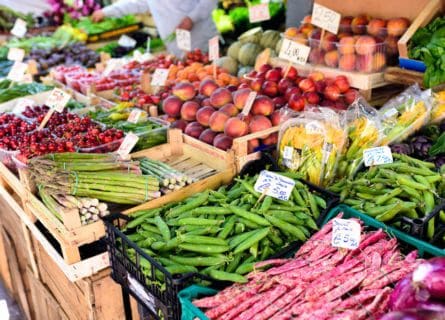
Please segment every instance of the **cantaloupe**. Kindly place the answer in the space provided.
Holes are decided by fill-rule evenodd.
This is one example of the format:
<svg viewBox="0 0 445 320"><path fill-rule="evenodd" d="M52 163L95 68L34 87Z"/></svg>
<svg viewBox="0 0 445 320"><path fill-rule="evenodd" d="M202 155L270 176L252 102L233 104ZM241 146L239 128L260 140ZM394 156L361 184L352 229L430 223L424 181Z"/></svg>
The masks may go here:
<svg viewBox="0 0 445 320"><path fill-rule="evenodd" d="M242 45L243 44L239 41L235 41L237 42L233 42L229 47L227 52L227 56L228 56L236 60L238 59L238 57L239 51Z"/></svg>
<svg viewBox="0 0 445 320"><path fill-rule="evenodd" d="M266 30L262 35L260 41L260 45L264 48L268 48L275 49L278 42L281 38L280 34L278 31L272 30Z"/></svg>
<svg viewBox="0 0 445 320"><path fill-rule="evenodd" d="M261 53L262 49L261 46L258 45L254 43L246 43L244 44L243 44L239 51L238 57L238 61L243 65L251 66L255 64L256 58L259 53Z"/></svg>
<svg viewBox="0 0 445 320"><path fill-rule="evenodd" d="M233 75L237 75L238 69L238 62L234 59L230 57L226 56L224 56L220 58L216 60L215 59L215 64L220 67L223 68Z"/></svg>
<svg viewBox="0 0 445 320"><path fill-rule="evenodd" d="M262 28L260 27L256 27L245 32L238 37L238 40L242 43L246 43L250 42L255 43L259 43L262 35Z"/></svg>

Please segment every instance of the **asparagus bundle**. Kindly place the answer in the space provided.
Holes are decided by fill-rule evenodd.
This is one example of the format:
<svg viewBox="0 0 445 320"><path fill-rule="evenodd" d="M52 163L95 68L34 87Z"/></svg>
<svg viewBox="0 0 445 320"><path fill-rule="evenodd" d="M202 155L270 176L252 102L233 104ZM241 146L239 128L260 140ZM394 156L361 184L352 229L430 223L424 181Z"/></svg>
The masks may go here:
<svg viewBox="0 0 445 320"><path fill-rule="evenodd" d="M143 173L151 175L157 178L161 186L161 193L166 194L175 190L179 190L185 186L195 182L195 179L191 178L168 165L159 161L154 160L147 158L140 158L139 163L140 167Z"/></svg>
<svg viewBox="0 0 445 320"><path fill-rule="evenodd" d="M89 154L61 153L32 159L29 163L30 172L37 185L45 186L49 194L63 194L97 199L108 202L122 204L137 204L160 197L159 187L159 183L156 177L148 175L140 175L139 163L136 161L124 161L111 154Z"/></svg>

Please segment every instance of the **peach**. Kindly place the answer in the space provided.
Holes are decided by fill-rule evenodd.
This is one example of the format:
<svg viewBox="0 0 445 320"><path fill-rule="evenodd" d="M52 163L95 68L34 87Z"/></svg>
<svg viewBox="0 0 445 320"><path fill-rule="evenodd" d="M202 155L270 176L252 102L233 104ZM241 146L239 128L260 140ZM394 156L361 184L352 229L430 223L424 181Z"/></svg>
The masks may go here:
<svg viewBox="0 0 445 320"><path fill-rule="evenodd" d="M199 137L204 130L205 129L202 125L197 122L190 122L186 127L184 131L184 133L195 138L199 138Z"/></svg>
<svg viewBox="0 0 445 320"><path fill-rule="evenodd" d="M344 94L345 98L345 102L348 104L352 104L354 101L358 96L358 92L355 90L351 88Z"/></svg>
<svg viewBox="0 0 445 320"><path fill-rule="evenodd" d="M259 147L260 146L260 142L259 139L252 139L248 141L248 154L255 152L255 149Z"/></svg>
<svg viewBox="0 0 445 320"><path fill-rule="evenodd" d="M308 78L307 79L303 79L303 80L299 82L299 88L304 92L314 92L315 90L315 84L313 80Z"/></svg>
<svg viewBox="0 0 445 320"><path fill-rule="evenodd" d="M326 86L326 80L324 79L322 80L320 80L315 82L315 86L316 90L314 91L321 93L319 92L323 92Z"/></svg>
<svg viewBox="0 0 445 320"><path fill-rule="evenodd" d="M233 103L229 103L219 109L219 111L224 112L230 116L233 117L237 115L238 114L238 110Z"/></svg>
<svg viewBox="0 0 445 320"><path fill-rule="evenodd" d="M337 50L333 50L328 52L327 52L324 57L324 61L326 65L326 66L334 68L338 67L339 55Z"/></svg>
<svg viewBox="0 0 445 320"><path fill-rule="evenodd" d="M256 79L251 82L250 87L251 89L257 92L260 92L262 87L262 85L264 82L264 80L262 79Z"/></svg>
<svg viewBox="0 0 445 320"><path fill-rule="evenodd" d="M307 36L314 30L314 26L313 25L309 23L304 23L306 24L302 24L299 29L299 33L304 34L306 36ZM296 36L299 34L295 35Z"/></svg>
<svg viewBox="0 0 445 320"><path fill-rule="evenodd" d="M258 95L255 99L251 109L251 113L254 115L258 115L269 116L274 111L275 107L273 102L269 97L262 95Z"/></svg>
<svg viewBox="0 0 445 320"><path fill-rule="evenodd" d="M347 36L340 39L338 47L339 52L344 55L348 54L352 54L355 53L355 41L354 37L350 36Z"/></svg>
<svg viewBox="0 0 445 320"><path fill-rule="evenodd" d="M218 108L222 107L223 106L228 103L232 103L232 95L230 91L226 88L218 88L211 94L210 98L210 102L213 107Z"/></svg>
<svg viewBox="0 0 445 320"><path fill-rule="evenodd" d="M367 73L372 72L373 68L373 56L371 55L358 55L356 58L356 70L361 72L365 72Z"/></svg>
<svg viewBox="0 0 445 320"><path fill-rule="evenodd" d="M210 117L216 110L213 108L209 106L204 106L197 111L196 116L196 120L202 125L208 127L209 125L209 121Z"/></svg>
<svg viewBox="0 0 445 320"><path fill-rule="evenodd" d="M188 122L182 119L178 119L180 120L177 120L173 122L172 121L171 128L175 128L179 129L183 131L185 131L186 125L187 127Z"/></svg>
<svg viewBox="0 0 445 320"><path fill-rule="evenodd" d="M266 72L265 76L265 80L277 82L281 79L281 68L273 68Z"/></svg>
<svg viewBox="0 0 445 320"><path fill-rule="evenodd" d="M284 96L279 96L272 99L272 100L274 104L277 108L279 108L283 106L287 103L287 101Z"/></svg>
<svg viewBox="0 0 445 320"><path fill-rule="evenodd" d="M288 88L293 86L293 81L287 78L282 78L278 83L278 89L279 93L284 94Z"/></svg>
<svg viewBox="0 0 445 320"><path fill-rule="evenodd" d="M162 105L162 109L164 113L172 117L177 117L180 115L181 107L183 103L181 99L180 99L176 96L169 96L163 101Z"/></svg>
<svg viewBox="0 0 445 320"><path fill-rule="evenodd" d="M302 19L304 20L301 22L305 23L309 23L310 25L311 21L311 15L307 15Z"/></svg>
<svg viewBox="0 0 445 320"><path fill-rule="evenodd" d="M245 79L243 80L247 82L242 82L238 87L238 89L241 89L250 88L249 80L243 78L241 79Z"/></svg>
<svg viewBox="0 0 445 320"><path fill-rule="evenodd" d="M208 144L212 145L215 137L216 137L217 133L208 128L207 128L200 134L199 139L200 140Z"/></svg>
<svg viewBox="0 0 445 320"><path fill-rule="evenodd" d="M286 89L285 98L286 100L290 100L289 99L292 94L297 94L299 97L302 93L301 90L297 87L292 87L287 90Z"/></svg>
<svg viewBox="0 0 445 320"><path fill-rule="evenodd" d="M361 55L368 55L373 54L376 48L376 41L373 37L369 36L361 36L357 39L355 48L357 53Z"/></svg>
<svg viewBox="0 0 445 320"><path fill-rule="evenodd" d="M385 54L380 52L376 52L373 56L372 61L372 66L373 72L377 72L382 70L385 67L386 63L386 58Z"/></svg>
<svg viewBox="0 0 445 320"><path fill-rule="evenodd" d="M182 105L181 110L181 117L183 120L190 121L195 121L196 119L196 114L200 107L200 106L197 102L191 101L187 101Z"/></svg>
<svg viewBox="0 0 445 320"><path fill-rule="evenodd" d="M160 118L161 119L170 123L172 123L176 121L177 119L174 117L167 115L169 114L163 114L165 115L161 115Z"/></svg>
<svg viewBox="0 0 445 320"><path fill-rule="evenodd" d="M398 54L398 46L397 41L398 43L398 37L388 36L385 40L386 51L389 56L397 56Z"/></svg>
<svg viewBox="0 0 445 320"><path fill-rule="evenodd" d="M204 106L211 106L210 100L209 98L205 98L202 102L201 105Z"/></svg>
<svg viewBox="0 0 445 320"><path fill-rule="evenodd" d="M316 71L309 73L308 78L309 79L310 79L315 82L319 81L324 79L324 74L322 72L318 71Z"/></svg>
<svg viewBox="0 0 445 320"><path fill-rule="evenodd" d="M304 108L306 103L304 98L301 95L293 94L289 97L288 105L292 110L297 111L302 111Z"/></svg>
<svg viewBox="0 0 445 320"><path fill-rule="evenodd" d="M225 123L230 117L230 116L225 113L220 111L216 111L210 116L209 121L209 125L212 130L216 132L223 132Z"/></svg>
<svg viewBox="0 0 445 320"><path fill-rule="evenodd" d="M328 85L325 89L324 94L325 98L326 98L332 101L336 101L341 97L341 93L339 88L335 85Z"/></svg>
<svg viewBox="0 0 445 320"><path fill-rule="evenodd" d="M309 104L314 105L318 105L320 98L318 94L314 92L307 92L303 94L303 97Z"/></svg>
<svg viewBox="0 0 445 320"><path fill-rule="evenodd" d="M240 137L246 135L248 132L248 124L244 121L241 119L237 117L232 117L227 120L224 127L224 133L228 136L234 138Z"/></svg>
<svg viewBox="0 0 445 320"><path fill-rule="evenodd" d="M249 124L249 132L252 133L262 131L268 129L272 127L272 124L270 120L266 117L262 115L257 115L252 118L252 119ZM258 138L264 139L268 137L268 133L267 135Z"/></svg>
<svg viewBox="0 0 445 320"><path fill-rule="evenodd" d="M336 77L334 83L339 89L341 93L343 93L347 92L350 88L349 82L347 78L345 76L341 75Z"/></svg>
<svg viewBox="0 0 445 320"><path fill-rule="evenodd" d="M366 25L368 24L369 20L367 16L363 15L359 15L359 16L353 18L351 22L351 28L353 33L356 34L364 34L366 31Z"/></svg>
<svg viewBox="0 0 445 320"><path fill-rule="evenodd" d="M291 80L295 80L298 76L298 72L296 68L292 66L291 66L289 67L288 67L286 78ZM284 68L281 73L282 73L282 77L284 77L284 75L286 72L286 70L287 68Z"/></svg>
<svg viewBox="0 0 445 320"><path fill-rule="evenodd" d="M247 88L243 88L241 89L236 90L238 91L233 92L233 100L234 104L237 109L242 110L244 107L248 97L252 90L251 90Z"/></svg>
<svg viewBox="0 0 445 320"><path fill-rule="evenodd" d="M369 35L381 37L385 36L386 31L385 26L386 28L386 21L382 19L376 18L370 20L367 26L367 32Z"/></svg>
<svg viewBox="0 0 445 320"><path fill-rule="evenodd" d="M185 82L180 82L173 87L172 91L173 95L174 95L179 98L183 101L191 100L195 97L196 93L195 87L191 83Z"/></svg>
<svg viewBox="0 0 445 320"><path fill-rule="evenodd" d="M270 97L274 97L277 96L279 92L277 82L273 81L265 81L262 86L261 91L264 94Z"/></svg>
<svg viewBox="0 0 445 320"><path fill-rule="evenodd" d="M203 95L207 97L210 97L213 92L217 89L219 88L219 87L214 80L210 79L205 79L200 83L199 92L202 96Z"/></svg>
<svg viewBox="0 0 445 320"><path fill-rule="evenodd" d="M231 148L233 143L233 139L230 137L224 134L218 134L214 139L213 144L215 147L224 150L228 150Z"/></svg>
<svg viewBox="0 0 445 320"><path fill-rule="evenodd" d="M262 142L264 145L268 145L268 146L272 145L276 145L278 141L278 133L272 133L266 138L262 140Z"/></svg>
<svg viewBox="0 0 445 320"><path fill-rule="evenodd" d="M353 52L352 54L346 54L341 56L339 62L339 69L346 71L354 71L356 66L356 56Z"/></svg>
<svg viewBox="0 0 445 320"><path fill-rule="evenodd" d="M291 38L296 36L299 32L298 28L296 27L290 27L286 29L284 35Z"/></svg>
<svg viewBox="0 0 445 320"><path fill-rule="evenodd" d="M272 67L270 64L264 64L259 68L259 72L264 73L265 73L273 68ZM255 77L257 74L258 73L254 70L253 70L249 73L249 77Z"/></svg>
<svg viewBox="0 0 445 320"><path fill-rule="evenodd" d="M387 25L387 32L389 36L400 37L406 30L409 26L410 22L408 19L404 18L396 18L388 20Z"/></svg>
<svg viewBox="0 0 445 320"><path fill-rule="evenodd" d="M326 33L321 41L321 49L325 51L330 51L336 49L336 43L338 40L337 36L331 33Z"/></svg>
<svg viewBox="0 0 445 320"><path fill-rule="evenodd" d="M344 32L350 32L351 30L351 25L353 18L352 16L342 16L340 22L339 31Z"/></svg>
<svg viewBox="0 0 445 320"><path fill-rule="evenodd" d="M344 37L348 37L352 36L352 34L348 32L342 32L338 34L337 33L337 38L340 40L344 38Z"/></svg>
<svg viewBox="0 0 445 320"><path fill-rule="evenodd" d="M310 63L315 64L323 64L324 60L323 58L324 58L323 52L320 48L316 47L317 48L311 48L311 50L308 59Z"/></svg>
<svg viewBox="0 0 445 320"><path fill-rule="evenodd" d="M318 29L315 29L310 33L309 38L311 40L320 40L321 36L321 30L317 28ZM314 42L318 45L319 43L318 41Z"/></svg>

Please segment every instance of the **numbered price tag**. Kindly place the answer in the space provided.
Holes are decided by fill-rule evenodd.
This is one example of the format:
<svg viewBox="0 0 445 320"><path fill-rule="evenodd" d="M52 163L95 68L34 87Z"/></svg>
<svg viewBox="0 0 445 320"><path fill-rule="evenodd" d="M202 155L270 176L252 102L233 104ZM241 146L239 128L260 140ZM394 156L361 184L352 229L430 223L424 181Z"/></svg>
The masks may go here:
<svg viewBox="0 0 445 320"><path fill-rule="evenodd" d="M11 34L19 38L21 38L26 34L27 30L27 25L25 21L19 18L16 20L14 25L10 32L11 32Z"/></svg>
<svg viewBox="0 0 445 320"><path fill-rule="evenodd" d="M209 40L209 50L208 52L209 56L209 60L212 61L217 60L219 57L219 38L217 35Z"/></svg>
<svg viewBox="0 0 445 320"><path fill-rule="evenodd" d="M23 80L24 75L28 68L28 66L27 64L22 62L16 61L12 66L6 78L14 82L19 82Z"/></svg>
<svg viewBox="0 0 445 320"><path fill-rule="evenodd" d="M62 112L71 97L69 94L62 90L57 88L56 88L51 91L51 92L45 103L50 109L53 109L58 112Z"/></svg>
<svg viewBox="0 0 445 320"><path fill-rule="evenodd" d="M8 54L7 59L11 61L17 61L22 62L24 58L25 54L25 52L23 49L17 48L10 48L8 52Z"/></svg>
<svg viewBox="0 0 445 320"><path fill-rule="evenodd" d="M271 172L266 170L262 170L254 186L255 191L259 192L278 199L286 201L288 200L293 189L295 185L295 181L289 178L276 173Z"/></svg>
<svg viewBox="0 0 445 320"><path fill-rule="evenodd" d="M142 114L142 110L140 109L133 109L127 119L128 122L134 123L137 124Z"/></svg>
<svg viewBox="0 0 445 320"><path fill-rule="evenodd" d="M176 39L178 48L185 51L191 51L191 34L189 31L182 29L176 29Z"/></svg>
<svg viewBox="0 0 445 320"><path fill-rule="evenodd" d="M139 137L133 133L129 132L125 137L122 143L117 151L116 151L118 155L122 158L124 158L129 155L129 154L139 140Z"/></svg>
<svg viewBox="0 0 445 320"><path fill-rule="evenodd" d="M132 38L126 35L122 35L119 39L118 41L118 45L124 47L129 48L133 48L136 46L137 42Z"/></svg>
<svg viewBox="0 0 445 320"><path fill-rule="evenodd" d="M243 113L246 117L249 114L255 99L257 95L257 92L255 91L251 91L248 96L246 100L245 106L244 107L242 111L242 115Z"/></svg>
<svg viewBox="0 0 445 320"><path fill-rule="evenodd" d="M294 41L284 38L279 55L279 58L284 59L297 64L304 65L306 64L310 51L310 47L304 45Z"/></svg>
<svg viewBox="0 0 445 320"><path fill-rule="evenodd" d="M270 20L270 15L268 3L260 3L262 4L254 5L249 7L249 21L252 23L260 22L263 21Z"/></svg>
<svg viewBox="0 0 445 320"><path fill-rule="evenodd" d="M361 228L360 224L356 221L347 219L342 219L335 218L333 221L333 229L331 242L331 246L336 247L350 249L355 249L359 246L361 238Z"/></svg>
<svg viewBox="0 0 445 320"><path fill-rule="evenodd" d="M311 20L311 24L321 28L330 32L337 35L341 18L340 14L324 6L314 3L312 15Z"/></svg>
<svg viewBox="0 0 445 320"><path fill-rule="evenodd" d="M363 157L365 166L369 167L370 166L380 165L384 164L393 163L393 159L391 149L387 146L383 146L381 147L369 148L364 150L363 153Z"/></svg>
<svg viewBox="0 0 445 320"><path fill-rule="evenodd" d="M153 74L152 77L151 85L154 86L164 86L168 77L169 73L169 69L161 68L157 68Z"/></svg>

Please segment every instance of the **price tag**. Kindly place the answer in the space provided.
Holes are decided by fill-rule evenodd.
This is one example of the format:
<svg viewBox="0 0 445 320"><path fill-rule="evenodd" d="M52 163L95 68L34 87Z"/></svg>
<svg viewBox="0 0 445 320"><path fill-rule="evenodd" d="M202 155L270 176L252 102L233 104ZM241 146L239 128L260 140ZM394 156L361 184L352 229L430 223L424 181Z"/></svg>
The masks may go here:
<svg viewBox="0 0 445 320"><path fill-rule="evenodd" d="M25 51L23 49L17 48L10 48L8 52L7 60L16 61L22 62L25 55Z"/></svg>
<svg viewBox="0 0 445 320"><path fill-rule="evenodd" d="M249 7L249 20L251 23L262 22L260 21L270 20L270 16L269 7L267 3L262 3L257 5L253 5Z"/></svg>
<svg viewBox="0 0 445 320"><path fill-rule="evenodd" d="M11 34L19 38L21 38L26 34L27 30L27 25L25 21L19 18L16 20L14 25L10 32L11 32Z"/></svg>
<svg viewBox="0 0 445 320"><path fill-rule="evenodd" d="M294 159L293 158L293 156L294 148L289 146L285 146L283 150L283 159L290 160Z"/></svg>
<svg viewBox="0 0 445 320"><path fill-rule="evenodd" d="M396 108L391 108L389 109L385 112L383 116L385 119L394 117L394 116L398 115L399 112L398 111Z"/></svg>
<svg viewBox="0 0 445 320"><path fill-rule="evenodd" d="M219 38L217 35L209 40L209 50L208 52L210 61L213 61L219 58Z"/></svg>
<svg viewBox="0 0 445 320"><path fill-rule="evenodd" d="M16 103L13 110L13 113L18 114L22 113L26 108L28 106L32 107L35 103L34 100L33 100L26 98L19 98Z"/></svg>
<svg viewBox="0 0 445 320"><path fill-rule="evenodd" d="M248 96L246 100L245 106L244 107L242 111L242 114L247 115L249 114L255 99L257 95L257 92L255 91L251 91Z"/></svg>
<svg viewBox="0 0 445 320"><path fill-rule="evenodd" d="M322 134L324 133L324 129L322 125L319 122L315 121L309 121L305 126L305 128L308 134Z"/></svg>
<svg viewBox="0 0 445 320"><path fill-rule="evenodd" d="M16 61L12 66L7 76L7 80L8 79L15 82L20 82L23 78L24 75L28 68L28 66L27 64L22 62Z"/></svg>
<svg viewBox="0 0 445 320"><path fill-rule="evenodd" d="M118 41L118 45L124 47L129 48L133 48L136 46L137 42L132 38L126 35L122 35L119 39Z"/></svg>
<svg viewBox="0 0 445 320"><path fill-rule="evenodd" d="M366 167L384 164L393 163L393 159L392 155L391 150L388 146L381 146L383 147L368 148L363 151L363 155L364 163Z"/></svg>
<svg viewBox="0 0 445 320"><path fill-rule="evenodd" d="M189 31L182 29L176 29L176 39L178 48L185 51L191 51L191 34Z"/></svg>
<svg viewBox="0 0 445 320"><path fill-rule="evenodd" d="M50 109L53 109L58 112L62 112L64 108L70 99L71 97L69 94L62 90L57 88L56 88L51 91L51 92L45 103Z"/></svg>
<svg viewBox="0 0 445 320"><path fill-rule="evenodd" d="M330 32L337 35L341 18L340 14L324 6L314 3L312 15L311 20L311 24L321 28Z"/></svg>
<svg viewBox="0 0 445 320"><path fill-rule="evenodd" d="M152 56L148 53L144 53L143 55L140 51L136 50L133 53L133 58L140 63L142 63L151 59L152 59Z"/></svg>
<svg viewBox="0 0 445 320"><path fill-rule="evenodd" d="M103 75L107 76L114 70L124 65L124 63L122 59L111 59L106 62L106 66L103 72Z"/></svg>
<svg viewBox="0 0 445 320"><path fill-rule="evenodd" d="M262 170L254 186L255 191L259 192L278 199L286 201L288 200L293 189L295 185L295 181L289 178L276 173L271 172L266 170Z"/></svg>
<svg viewBox="0 0 445 320"><path fill-rule="evenodd" d="M157 68L153 74L152 77L151 85L154 86L164 86L169 74L169 69L159 68Z"/></svg>
<svg viewBox="0 0 445 320"><path fill-rule="evenodd" d="M284 38L279 55L279 58L284 59L297 64L305 65L309 55L310 51L310 47L304 45L294 41Z"/></svg>
<svg viewBox="0 0 445 320"><path fill-rule="evenodd" d="M335 218L333 221L333 229L331 242L331 246L336 247L350 249L355 249L359 246L361 238L361 228L360 224L356 221L347 219L342 219Z"/></svg>
<svg viewBox="0 0 445 320"><path fill-rule="evenodd" d="M124 139L118 150L116 151L121 158L124 158L129 154L136 144L138 142L139 138L138 136L131 132L127 134Z"/></svg>
<svg viewBox="0 0 445 320"><path fill-rule="evenodd" d="M133 109L127 119L128 122L134 123L138 123L139 119L140 119L142 112L142 110L140 109Z"/></svg>

